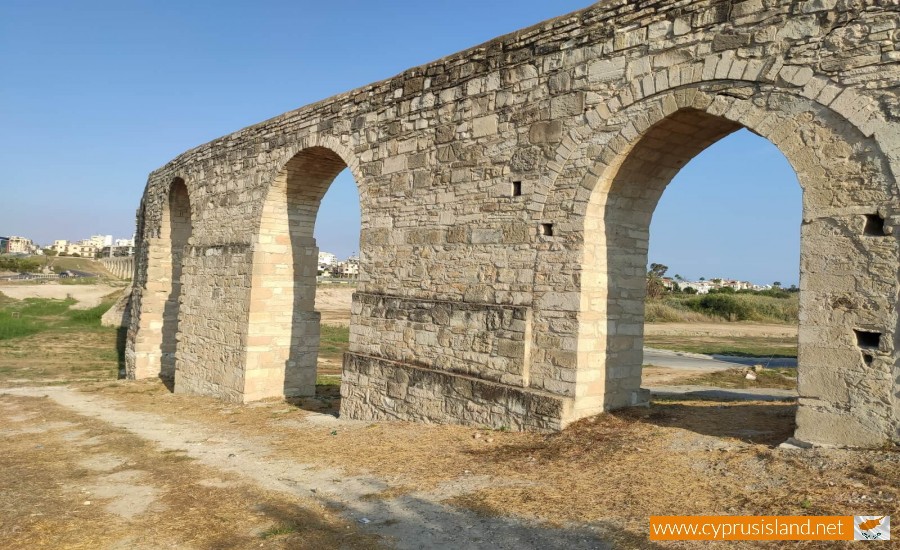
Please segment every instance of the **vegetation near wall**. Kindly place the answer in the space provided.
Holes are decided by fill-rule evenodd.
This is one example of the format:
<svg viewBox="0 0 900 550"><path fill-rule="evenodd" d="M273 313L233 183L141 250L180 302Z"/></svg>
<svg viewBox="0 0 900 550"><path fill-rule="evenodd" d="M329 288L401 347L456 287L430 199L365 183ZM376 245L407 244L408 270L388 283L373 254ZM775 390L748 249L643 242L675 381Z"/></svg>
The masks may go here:
<svg viewBox="0 0 900 550"><path fill-rule="evenodd" d="M797 324L799 319L799 294L777 291L775 292L752 292L748 293L718 292L703 295L667 294L657 299L649 299L646 304L645 317L647 322L701 322L746 321L770 323Z"/></svg>
<svg viewBox="0 0 900 550"><path fill-rule="evenodd" d="M26 257L25 258L9 256L0 256L0 271L27 272L38 272L43 265L42 261L36 258Z"/></svg>

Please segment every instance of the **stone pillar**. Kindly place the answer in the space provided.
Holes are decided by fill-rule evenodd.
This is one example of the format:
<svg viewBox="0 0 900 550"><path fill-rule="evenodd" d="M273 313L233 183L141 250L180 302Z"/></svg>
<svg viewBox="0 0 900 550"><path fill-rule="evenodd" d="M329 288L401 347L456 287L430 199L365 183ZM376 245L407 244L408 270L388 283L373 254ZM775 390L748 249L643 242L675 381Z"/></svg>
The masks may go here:
<svg viewBox="0 0 900 550"><path fill-rule="evenodd" d="M137 328L133 341L133 365L127 374L130 379L142 379L160 376L162 351L161 346L165 307L171 288L172 259L168 243L159 238L147 238L148 252L146 286L139 290L141 296L140 311Z"/></svg>

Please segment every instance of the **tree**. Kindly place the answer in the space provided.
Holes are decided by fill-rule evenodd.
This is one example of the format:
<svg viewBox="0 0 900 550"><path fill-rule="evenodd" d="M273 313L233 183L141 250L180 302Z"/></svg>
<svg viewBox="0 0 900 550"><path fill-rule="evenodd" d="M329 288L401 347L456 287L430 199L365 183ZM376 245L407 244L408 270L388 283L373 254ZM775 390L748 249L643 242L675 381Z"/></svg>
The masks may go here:
<svg viewBox="0 0 900 550"><path fill-rule="evenodd" d="M661 297L666 292L666 288L662 281L662 278L668 269L668 267L662 264L652 263L647 275L647 296L651 299L655 299Z"/></svg>
<svg viewBox="0 0 900 550"><path fill-rule="evenodd" d="M46 256L50 257L57 256L57 251L49 248L44 248L42 253Z"/></svg>
<svg viewBox="0 0 900 550"><path fill-rule="evenodd" d="M701 282L706 280L705 277L701 277L700 276L699 281L701 281Z"/></svg>
<svg viewBox="0 0 900 550"><path fill-rule="evenodd" d="M680 282L685 280L684 277L679 274L674 275L674 277L675 280Z"/></svg>
<svg viewBox="0 0 900 550"><path fill-rule="evenodd" d="M783 284L779 281L774 281L772 285L773 287L780 288L782 285Z"/></svg>
<svg viewBox="0 0 900 550"><path fill-rule="evenodd" d="M669 267L663 264L655 263L650 263L650 269L648 273L649 276L658 278L662 278L665 274Z"/></svg>

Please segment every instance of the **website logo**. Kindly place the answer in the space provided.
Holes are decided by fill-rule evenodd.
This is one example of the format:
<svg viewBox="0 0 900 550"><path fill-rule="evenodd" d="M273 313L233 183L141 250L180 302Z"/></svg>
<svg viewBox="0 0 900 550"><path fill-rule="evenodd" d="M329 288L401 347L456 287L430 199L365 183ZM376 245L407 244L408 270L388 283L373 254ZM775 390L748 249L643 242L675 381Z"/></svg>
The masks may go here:
<svg viewBox="0 0 900 550"><path fill-rule="evenodd" d="M854 540L890 540L890 516L854 516Z"/></svg>

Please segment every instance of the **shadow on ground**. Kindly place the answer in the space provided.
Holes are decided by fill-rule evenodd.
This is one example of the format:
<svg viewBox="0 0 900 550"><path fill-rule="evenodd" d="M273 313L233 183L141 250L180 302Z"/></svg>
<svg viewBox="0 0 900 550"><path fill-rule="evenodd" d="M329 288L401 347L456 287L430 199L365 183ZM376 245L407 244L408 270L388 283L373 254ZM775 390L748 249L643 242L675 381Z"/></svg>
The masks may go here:
<svg viewBox="0 0 900 550"><path fill-rule="evenodd" d="M654 401L649 409L639 416L642 422L669 428L680 428L708 436L724 438L736 438L748 443L777 446L792 436L796 427L795 421L797 404L788 402L774 402L758 403L734 402L694 399L674 402ZM623 414L635 416L634 410Z"/></svg>
<svg viewBox="0 0 900 550"><path fill-rule="evenodd" d="M302 410L337 417L339 413L341 400L339 380L337 384L316 384L316 395L312 397L287 398L286 402Z"/></svg>
<svg viewBox="0 0 900 550"><path fill-rule="evenodd" d="M127 327L120 327L117 329L116 340L116 345L118 369L118 379L126 379L126 370L125 357L127 341L128 329Z"/></svg>

